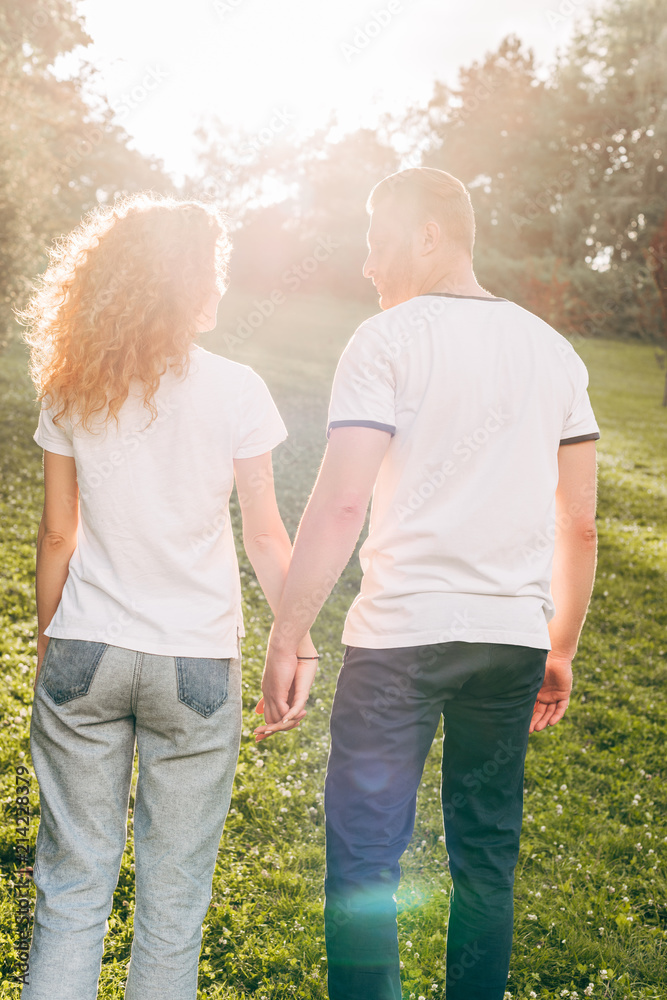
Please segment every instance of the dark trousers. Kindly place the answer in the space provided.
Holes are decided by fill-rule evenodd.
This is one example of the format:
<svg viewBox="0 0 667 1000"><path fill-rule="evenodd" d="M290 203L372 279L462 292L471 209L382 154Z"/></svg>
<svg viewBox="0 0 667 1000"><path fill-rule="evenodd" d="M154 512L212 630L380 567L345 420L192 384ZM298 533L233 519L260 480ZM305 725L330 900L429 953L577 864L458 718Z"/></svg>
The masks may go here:
<svg viewBox="0 0 667 1000"><path fill-rule="evenodd" d="M513 934L513 887L522 818L524 764L533 707L544 676L547 651L512 645L453 642L436 645L375 650L347 646L332 708L331 745L325 788L327 854L325 918L330 1000L401 1000L395 894L399 882L401 857L413 833L418 785L442 714L445 730L442 763L442 803L452 887L447 942L446 1000L502 1000L507 981Z"/></svg>

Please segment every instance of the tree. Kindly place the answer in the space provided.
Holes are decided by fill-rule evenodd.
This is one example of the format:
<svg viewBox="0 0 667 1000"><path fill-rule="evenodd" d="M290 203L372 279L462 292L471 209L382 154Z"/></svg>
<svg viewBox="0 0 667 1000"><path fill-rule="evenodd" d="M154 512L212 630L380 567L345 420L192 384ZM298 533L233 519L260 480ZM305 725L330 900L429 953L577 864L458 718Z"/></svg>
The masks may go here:
<svg viewBox="0 0 667 1000"><path fill-rule="evenodd" d="M123 192L146 188L169 190L172 186L157 163L128 148L126 132L112 123L112 113L104 103L94 111L84 99L84 88L94 72L84 64L77 79L60 79L52 70L55 57L73 52L91 42L71 0L56 0L47 7L35 0L15 4L12 0L0 0L0 149L0 318L3 330L10 329L13 309L22 304L35 275L44 264L44 246L55 236L76 226L82 214L101 200L110 199ZM7 341L0 334L0 346Z"/></svg>

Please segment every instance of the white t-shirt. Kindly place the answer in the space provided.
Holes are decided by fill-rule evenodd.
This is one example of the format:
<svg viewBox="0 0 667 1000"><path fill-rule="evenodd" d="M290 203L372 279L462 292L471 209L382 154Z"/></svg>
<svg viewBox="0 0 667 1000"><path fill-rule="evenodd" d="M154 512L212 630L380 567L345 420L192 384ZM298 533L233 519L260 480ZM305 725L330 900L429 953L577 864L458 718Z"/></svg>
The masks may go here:
<svg viewBox="0 0 667 1000"><path fill-rule="evenodd" d="M333 384L327 433L340 426L367 426L389 431L393 435L375 485L368 536L360 551L363 585L346 618L343 643L368 648L391 648L454 641L503 643L550 649L547 623L555 612L550 589L555 530L555 494L558 478L558 445L600 437L587 393L588 371L567 340L537 317L506 299L433 294L418 296L364 322L353 335L340 360Z"/></svg>
<svg viewBox="0 0 667 1000"><path fill-rule="evenodd" d="M288 435L264 381L250 368L193 346L189 372L184 379L169 370L162 378L155 399L158 415L151 425L140 388L134 389L120 410L118 428L113 420L90 433L66 420L55 426L49 409L43 407L34 439L45 450L75 458L79 486L80 516L77 545L58 609L46 632L48 636L98 641L143 652L177 656L226 658L238 656L238 636L244 635L239 574L228 504L233 484L233 459L257 456L271 450Z"/></svg>

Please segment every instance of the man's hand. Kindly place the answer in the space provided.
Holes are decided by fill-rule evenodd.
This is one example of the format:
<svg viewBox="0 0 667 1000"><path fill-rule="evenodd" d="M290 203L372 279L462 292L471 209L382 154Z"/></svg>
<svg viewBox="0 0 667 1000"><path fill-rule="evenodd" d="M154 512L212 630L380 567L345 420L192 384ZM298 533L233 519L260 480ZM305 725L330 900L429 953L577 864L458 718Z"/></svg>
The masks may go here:
<svg viewBox="0 0 667 1000"><path fill-rule="evenodd" d="M255 730L256 743L278 731L287 731L297 726L307 713L305 707L317 668L318 660L298 660L295 653L277 653L269 646L262 684L263 695L256 708L257 714L264 714L266 722Z"/></svg>
<svg viewBox="0 0 667 1000"><path fill-rule="evenodd" d="M529 732L540 731L548 725L554 725L562 719L568 706L572 687L572 673L571 658L551 652L550 651L547 658L544 681L537 697Z"/></svg>

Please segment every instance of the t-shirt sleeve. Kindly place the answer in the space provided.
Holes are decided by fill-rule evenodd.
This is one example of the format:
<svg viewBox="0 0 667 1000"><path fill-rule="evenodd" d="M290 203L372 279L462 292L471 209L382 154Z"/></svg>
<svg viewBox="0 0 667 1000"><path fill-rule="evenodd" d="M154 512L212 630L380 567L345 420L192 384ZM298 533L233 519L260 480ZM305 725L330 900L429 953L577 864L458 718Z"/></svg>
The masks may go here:
<svg viewBox="0 0 667 1000"><path fill-rule="evenodd" d="M37 428L33 436L36 443L45 450L56 454L70 457L74 457L71 423L64 417L60 418L60 424L55 424L53 420L53 414L56 410L43 404L40 414Z"/></svg>
<svg viewBox="0 0 667 1000"><path fill-rule="evenodd" d="M333 383L328 417L327 438L333 428L350 426L368 427L396 434L396 387L391 345L371 327L362 324L348 343L339 361Z"/></svg>
<svg viewBox="0 0 667 1000"><path fill-rule="evenodd" d="M261 377L249 368L242 400L242 411L239 416L239 427L238 442L234 455L235 459L251 458L272 450L287 437L287 430L268 389Z"/></svg>
<svg viewBox="0 0 667 1000"><path fill-rule="evenodd" d="M588 374L585 364L573 349L567 354L567 363L573 385L573 394L571 406L562 430L560 444L573 444L590 440L596 440L600 438L600 434L587 391L588 383Z"/></svg>

